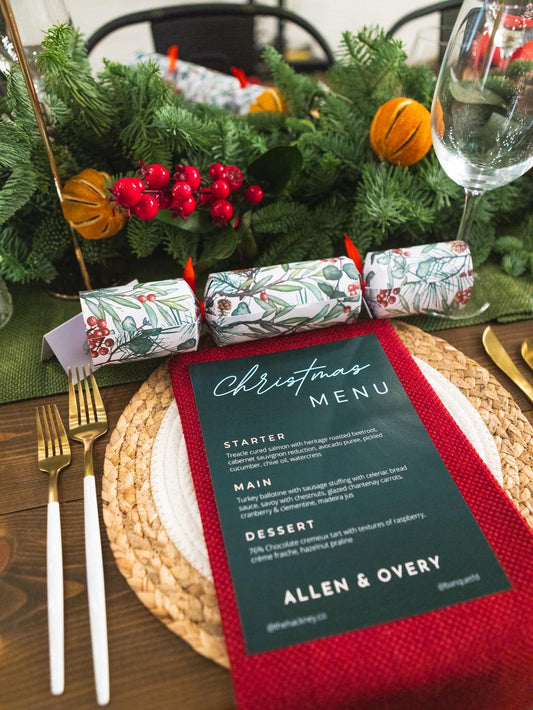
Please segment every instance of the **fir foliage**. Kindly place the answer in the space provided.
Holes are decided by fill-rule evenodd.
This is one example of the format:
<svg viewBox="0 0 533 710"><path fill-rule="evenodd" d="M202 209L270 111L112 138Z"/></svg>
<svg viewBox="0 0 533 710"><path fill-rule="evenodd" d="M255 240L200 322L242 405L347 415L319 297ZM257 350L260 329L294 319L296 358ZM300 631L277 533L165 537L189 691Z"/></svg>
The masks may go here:
<svg viewBox="0 0 533 710"><path fill-rule="evenodd" d="M336 61L323 82L294 72L273 48L266 49L264 57L289 110L285 113L257 113L240 116L210 105L191 105L162 78L156 65L148 61L131 67L107 61L99 76L92 75L81 35L72 26L60 25L49 30L39 60L56 162L64 182L88 166L109 173L111 183L121 175L134 175L141 161L164 163L171 172L180 162L197 166L204 175L211 163L219 161L246 170L259 157L276 146L296 146L302 158L301 166L279 193L267 192L262 203L243 213L234 253L217 264L212 255L225 254L219 240L229 234L215 229L196 233L182 220L142 222L133 217L116 237L90 242L78 237L87 262L97 264L116 254L146 260L162 255L174 261L178 274L188 257L212 270L250 266L250 253L258 265L328 257L343 253L343 234L349 234L363 255L370 250L454 239L462 211L463 191L444 174L433 152L409 169L381 163L369 145L369 127L378 106L395 96L410 96L429 108L436 78L427 66L408 67L402 44L377 28L344 34ZM0 273L11 281L54 280L65 256L73 250L70 230L63 219L42 143L20 71L14 66L8 78L7 96L0 100ZM507 272L516 275L533 270L533 224L531 178L527 176L485 195L471 238L471 245L476 265L489 258L499 261Z"/></svg>

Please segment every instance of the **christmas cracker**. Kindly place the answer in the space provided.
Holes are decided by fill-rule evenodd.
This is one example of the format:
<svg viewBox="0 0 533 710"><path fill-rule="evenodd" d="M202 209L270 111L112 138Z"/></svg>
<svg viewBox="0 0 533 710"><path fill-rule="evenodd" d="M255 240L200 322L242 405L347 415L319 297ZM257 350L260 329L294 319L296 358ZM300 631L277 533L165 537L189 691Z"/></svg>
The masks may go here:
<svg viewBox="0 0 533 710"><path fill-rule="evenodd" d="M363 279L366 285L365 294L365 302L374 318L389 318L426 313L449 313L462 309L468 301L474 280L471 254L466 243L462 241L452 241L377 252L368 252L363 265Z"/></svg>
<svg viewBox="0 0 533 710"><path fill-rule="evenodd" d="M81 307L87 335L87 343L95 366L171 355L180 352L194 351L198 348L201 320L199 304L189 285L182 278L89 291L80 292Z"/></svg>
<svg viewBox="0 0 533 710"><path fill-rule="evenodd" d="M360 312L362 300L361 278L352 260L347 257L334 258L216 273L209 275L204 294L205 318L215 343L220 346L353 322Z"/></svg>

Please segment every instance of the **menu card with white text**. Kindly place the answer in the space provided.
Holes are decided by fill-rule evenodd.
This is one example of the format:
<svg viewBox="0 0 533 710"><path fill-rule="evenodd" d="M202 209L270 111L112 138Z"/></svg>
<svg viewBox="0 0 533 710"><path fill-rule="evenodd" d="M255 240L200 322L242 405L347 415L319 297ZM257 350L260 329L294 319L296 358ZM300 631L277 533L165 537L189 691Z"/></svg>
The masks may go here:
<svg viewBox="0 0 533 710"><path fill-rule="evenodd" d="M375 334L289 350L188 365L247 651L254 654L412 616L510 589L509 581L418 416Z"/></svg>

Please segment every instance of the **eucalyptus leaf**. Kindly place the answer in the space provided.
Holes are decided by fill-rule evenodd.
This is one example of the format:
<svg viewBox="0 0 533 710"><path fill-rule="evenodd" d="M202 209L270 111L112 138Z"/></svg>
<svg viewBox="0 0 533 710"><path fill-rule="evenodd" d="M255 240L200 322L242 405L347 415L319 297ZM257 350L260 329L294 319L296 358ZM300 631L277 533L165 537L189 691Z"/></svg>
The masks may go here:
<svg viewBox="0 0 533 710"><path fill-rule="evenodd" d="M342 276L342 271L335 266L330 264L323 268L323 273L324 277L328 280L334 281L338 281Z"/></svg>
<svg viewBox="0 0 533 710"><path fill-rule="evenodd" d="M503 98L499 94L487 87L483 87L479 82L461 81L458 80L450 82L450 92L455 100L467 104L480 104L484 105L497 106L502 109L506 107L506 103Z"/></svg>
<svg viewBox="0 0 533 710"><path fill-rule="evenodd" d="M130 332L134 332L137 330L137 326L135 321L133 317L131 316L127 316L123 319L122 324L122 328L126 331Z"/></svg>
<svg viewBox="0 0 533 710"><path fill-rule="evenodd" d="M358 278L359 273L356 268L354 263L350 261L343 264L343 270L349 278L354 279L354 280Z"/></svg>

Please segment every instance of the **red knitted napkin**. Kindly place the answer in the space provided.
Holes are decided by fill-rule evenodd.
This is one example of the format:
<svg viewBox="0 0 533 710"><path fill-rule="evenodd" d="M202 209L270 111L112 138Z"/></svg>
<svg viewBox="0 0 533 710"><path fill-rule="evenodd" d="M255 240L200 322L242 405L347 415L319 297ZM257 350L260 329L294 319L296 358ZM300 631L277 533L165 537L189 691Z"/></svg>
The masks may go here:
<svg viewBox="0 0 533 710"><path fill-rule="evenodd" d="M185 436L229 654L237 706L242 710L284 710L356 708L362 710L525 710L533 707L533 537L529 528L448 413L387 321L371 322L179 355L171 360L169 368ZM255 655L247 655L225 550L188 368L191 363L271 353L365 335L375 332L420 418L511 583L513 589L412 617Z"/></svg>

